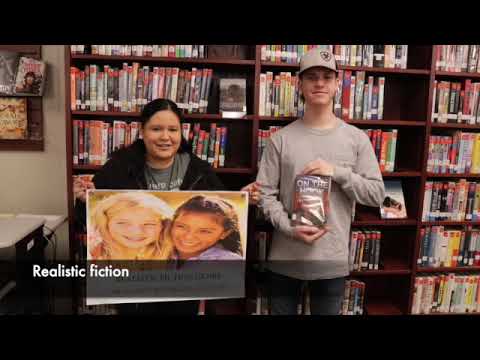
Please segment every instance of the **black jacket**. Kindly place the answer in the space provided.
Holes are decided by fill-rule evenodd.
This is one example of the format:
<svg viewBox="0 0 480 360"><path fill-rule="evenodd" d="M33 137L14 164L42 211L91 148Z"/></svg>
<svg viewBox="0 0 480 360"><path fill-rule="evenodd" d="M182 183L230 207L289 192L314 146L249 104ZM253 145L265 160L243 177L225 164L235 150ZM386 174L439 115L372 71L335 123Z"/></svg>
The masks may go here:
<svg viewBox="0 0 480 360"><path fill-rule="evenodd" d="M137 140L135 143L114 153L112 157L92 179L96 189L116 189L121 190L130 189L134 190L139 189L147 189L147 185L144 173L145 165L145 156L146 150L143 140ZM224 186L208 163L198 158L197 156L190 154L190 161L187 170L179 190L225 190ZM86 223L86 217L85 204L81 201L76 201L75 210L77 223L80 227L84 227Z"/></svg>

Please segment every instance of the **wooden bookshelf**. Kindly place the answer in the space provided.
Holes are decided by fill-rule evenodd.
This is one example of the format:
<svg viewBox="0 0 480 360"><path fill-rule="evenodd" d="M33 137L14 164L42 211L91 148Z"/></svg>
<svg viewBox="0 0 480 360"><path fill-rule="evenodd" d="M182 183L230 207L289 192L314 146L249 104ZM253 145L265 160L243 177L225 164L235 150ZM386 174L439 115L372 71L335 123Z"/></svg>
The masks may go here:
<svg viewBox="0 0 480 360"><path fill-rule="evenodd" d="M419 209L418 213L420 218L422 213L424 197L425 184L427 180L435 180L450 179L455 180L460 178L475 179L480 178L480 175L468 174L434 174L426 171L427 167L429 141L430 135L446 135L450 134L452 130L464 130L475 131L480 129L480 125L475 125L452 123L443 124L431 122L432 118L431 110L433 107L435 99L433 98L434 86L434 80L448 79L462 81L466 78L476 79L480 78L480 74L476 73L453 72L439 71L435 68L437 46L432 46L430 79L429 84L429 94L427 104L429 110L427 116L427 122L423 155L422 172L418 202ZM419 221L417 225L417 235L411 261L412 277L410 287L410 296L408 308L410 314L413 302L414 286L414 280L418 274L425 274L454 273L460 274L473 272L478 273L480 267L439 267L437 268L420 266L416 263L420 253L421 244L421 240L420 230L426 226L451 226L455 228L462 228L469 225L478 225L480 222L464 221ZM427 315L458 315L456 314L431 313ZM473 315L476 313L470 313L469 315Z"/></svg>
<svg viewBox="0 0 480 360"><path fill-rule="evenodd" d="M351 276L366 282L365 313L369 315L401 315L410 313L413 298L415 277L420 273L433 273L447 271L460 273L480 271L480 267L452 268L421 268L416 265L420 244L420 232L423 226L440 225L455 226L480 225L480 222L421 222L425 183L430 178L480 178L480 175L452 174L432 174L426 172L428 153L428 139L434 130L436 135L454 129L478 130L480 125L452 124L439 124L431 122L434 80L442 77L462 79L467 78L480 78L480 73L455 73L436 71L435 66L436 46L413 45L408 49L408 69L395 69L339 66L340 69L358 71L385 76L386 80L384 111L384 120L347 120L346 122L360 128L398 128L397 152L394 172L382 174L385 179L402 179L409 219L392 220L380 219L378 209L366 215L358 211L351 227L377 229L382 231L383 269L376 270L352 272ZM70 55L69 46L65 48L66 103L69 104L70 85L69 80L70 66L93 63L102 64L116 64L136 62L151 66L175 66L190 70L193 65L209 67L224 74L241 72L247 76L247 100L248 116L243 119L222 119L214 105L209 114L185 114L186 121L217 121L226 122L237 130L234 137L235 147L246 151L237 151L229 167L216 169L220 176L224 176L226 185L230 187L246 184L254 179L257 171L257 131L262 126L288 124L297 117L281 117L259 116L260 73L267 71L298 71L298 64L275 63L260 61L261 48L258 44L251 49L252 56L248 60L228 59L181 59L175 58L75 55ZM66 115L67 149L67 169L70 230L71 238L70 249L77 249L73 237L73 216L72 175L97 170L96 166L72 165L72 119L94 119L137 118L139 113L71 111L68 106ZM253 230L272 232L272 226L267 223L257 223L254 230L249 228L249 236L253 235ZM216 93L209 100L215 101ZM71 254L73 260L75 254L73 250Z"/></svg>

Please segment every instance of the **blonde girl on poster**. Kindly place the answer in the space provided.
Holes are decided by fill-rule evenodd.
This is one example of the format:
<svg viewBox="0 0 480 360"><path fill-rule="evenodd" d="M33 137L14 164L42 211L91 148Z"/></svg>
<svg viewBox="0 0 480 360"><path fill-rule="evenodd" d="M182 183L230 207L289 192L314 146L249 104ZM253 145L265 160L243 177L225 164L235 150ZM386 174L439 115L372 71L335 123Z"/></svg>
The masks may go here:
<svg viewBox="0 0 480 360"><path fill-rule="evenodd" d="M88 247L90 260L168 260L173 252L173 244L168 236L171 216L173 216L173 211L167 203L153 195L140 192L124 192L109 196L99 201L93 208L89 218L92 231L89 231Z"/></svg>

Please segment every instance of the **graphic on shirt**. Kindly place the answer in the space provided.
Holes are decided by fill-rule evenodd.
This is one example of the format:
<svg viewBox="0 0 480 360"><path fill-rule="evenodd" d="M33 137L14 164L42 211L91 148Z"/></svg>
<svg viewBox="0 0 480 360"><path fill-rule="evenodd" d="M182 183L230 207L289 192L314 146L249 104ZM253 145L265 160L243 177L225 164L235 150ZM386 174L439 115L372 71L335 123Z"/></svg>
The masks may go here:
<svg viewBox="0 0 480 360"><path fill-rule="evenodd" d="M179 190L183 180L184 179L178 178L170 182L164 181L166 182L152 183L154 182L148 183L148 185L149 190L157 190L162 191L175 190Z"/></svg>
<svg viewBox="0 0 480 360"><path fill-rule="evenodd" d="M190 157L187 153L176 154L173 164L167 168L163 169L157 169L153 168L147 164L145 168L145 176L147 184L147 188L150 190L157 190L162 191L179 190L185 176L190 161Z"/></svg>

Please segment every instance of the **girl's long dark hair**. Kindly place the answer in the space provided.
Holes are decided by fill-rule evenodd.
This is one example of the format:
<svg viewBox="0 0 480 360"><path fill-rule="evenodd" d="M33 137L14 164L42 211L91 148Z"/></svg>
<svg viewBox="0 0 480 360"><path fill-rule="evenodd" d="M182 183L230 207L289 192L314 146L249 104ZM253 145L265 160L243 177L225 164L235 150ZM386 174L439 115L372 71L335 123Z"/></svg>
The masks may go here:
<svg viewBox="0 0 480 360"><path fill-rule="evenodd" d="M146 104L142 111L140 119L141 125L144 128L153 115L159 111L170 110L178 117L180 125L180 130L182 133L180 146L178 152L181 153L186 152L191 153L191 147L186 139L183 137L182 126L184 119L182 112L178 107L175 102L168 99L159 98L152 101Z"/></svg>

